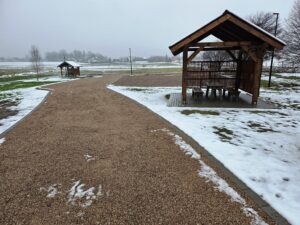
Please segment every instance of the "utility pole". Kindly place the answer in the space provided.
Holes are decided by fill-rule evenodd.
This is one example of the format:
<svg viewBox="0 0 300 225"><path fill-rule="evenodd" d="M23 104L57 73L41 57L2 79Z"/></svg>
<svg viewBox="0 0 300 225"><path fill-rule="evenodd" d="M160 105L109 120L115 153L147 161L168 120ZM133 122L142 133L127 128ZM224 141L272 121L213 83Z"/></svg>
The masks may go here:
<svg viewBox="0 0 300 225"><path fill-rule="evenodd" d="M133 75L132 66L132 59L131 52L131 48L129 48L129 50L130 58L129 56L130 61L130 65L131 77Z"/></svg>
<svg viewBox="0 0 300 225"><path fill-rule="evenodd" d="M275 51L273 47L271 58L271 63L270 67L269 78L268 87L272 86L271 85L271 81L273 66L273 60ZM273 15L276 15L276 19L275 32L274 34L276 38L278 25L279 13L273 13Z"/></svg>

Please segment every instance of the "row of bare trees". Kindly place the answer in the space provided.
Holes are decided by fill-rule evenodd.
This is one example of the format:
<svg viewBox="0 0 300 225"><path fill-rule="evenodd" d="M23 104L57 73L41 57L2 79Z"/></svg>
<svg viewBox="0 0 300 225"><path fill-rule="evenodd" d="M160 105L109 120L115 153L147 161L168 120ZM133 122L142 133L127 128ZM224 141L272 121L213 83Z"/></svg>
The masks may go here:
<svg viewBox="0 0 300 225"><path fill-rule="evenodd" d="M275 52L275 57L285 64L295 67L300 67L300 0L295 0L289 16L284 23L280 20L278 21L277 32L277 37L285 41L288 45L281 51ZM276 16L271 12L258 12L258 13L248 16L248 20L270 33L275 35L276 20ZM205 52L201 55L201 59L211 61L216 60L218 61L231 60L231 57L225 52L220 51L220 52L209 51ZM267 60L271 57L271 52L268 52L265 56L265 60Z"/></svg>

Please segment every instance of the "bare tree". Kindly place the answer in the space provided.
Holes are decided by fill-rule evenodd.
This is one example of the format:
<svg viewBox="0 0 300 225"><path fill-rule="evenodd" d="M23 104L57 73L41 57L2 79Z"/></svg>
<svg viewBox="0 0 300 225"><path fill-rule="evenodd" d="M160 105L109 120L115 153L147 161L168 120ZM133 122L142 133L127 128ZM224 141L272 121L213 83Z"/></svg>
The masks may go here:
<svg viewBox="0 0 300 225"><path fill-rule="evenodd" d="M273 12L258 12L258 13L248 16L247 19L251 22L268 32L274 35L275 33L276 21L276 17ZM281 37L283 33L283 29L282 25L280 21L278 21L277 32L277 36Z"/></svg>
<svg viewBox="0 0 300 225"><path fill-rule="evenodd" d="M232 59L228 53L224 51L206 51L201 55L201 59L205 61L228 61L232 60Z"/></svg>
<svg viewBox="0 0 300 225"><path fill-rule="evenodd" d="M33 45L31 48L30 53L32 65L33 68L36 73L37 77L37 81L38 79L38 75L40 71L41 67L41 58L39 50L36 46Z"/></svg>
<svg viewBox="0 0 300 225"><path fill-rule="evenodd" d="M273 35L275 34L276 22L276 17L273 12L258 12L258 13L248 16L247 19L251 22ZM277 37L282 38L284 33L284 30L280 20L278 22L276 35ZM271 52L267 52L267 53L264 58L266 60L268 60L271 56ZM280 58L281 56L278 51L275 51L275 58L281 59Z"/></svg>
<svg viewBox="0 0 300 225"><path fill-rule="evenodd" d="M296 0L291 11L287 20L287 24L286 31L284 35L284 40L286 41L287 45L284 49L283 54L283 58L288 62L296 67L300 67L300 0Z"/></svg>

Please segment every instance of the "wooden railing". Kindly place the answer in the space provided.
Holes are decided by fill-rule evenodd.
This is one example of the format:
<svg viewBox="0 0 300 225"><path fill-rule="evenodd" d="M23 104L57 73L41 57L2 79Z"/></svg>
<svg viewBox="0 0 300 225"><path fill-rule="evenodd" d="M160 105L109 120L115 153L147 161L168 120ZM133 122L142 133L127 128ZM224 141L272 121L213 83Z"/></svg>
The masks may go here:
<svg viewBox="0 0 300 225"><path fill-rule="evenodd" d="M231 88L235 87L237 64L235 61L191 61L187 66L187 73L185 79L187 83L187 87L197 87L214 86L218 86L226 88Z"/></svg>

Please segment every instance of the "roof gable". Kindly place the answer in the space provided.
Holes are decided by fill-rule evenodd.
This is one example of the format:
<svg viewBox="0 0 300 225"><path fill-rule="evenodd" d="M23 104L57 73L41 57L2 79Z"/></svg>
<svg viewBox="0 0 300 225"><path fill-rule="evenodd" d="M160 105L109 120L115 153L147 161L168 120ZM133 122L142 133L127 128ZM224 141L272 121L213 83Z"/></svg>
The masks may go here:
<svg viewBox="0 0 300 225"><path fill-rule="evenodd" d="M169 47L173 54L176 55L182 52L184 47L190 44L199 42L208 36L213 35L223 41L251 41L257 43L264 43L268 44L271 48L282 49L286 44L281 40L261 28L250 22L246 20L239 17L230 11L226 10L223 14L212 21L176 43Z"/></svg>
<svg viewBox="0 0 300 225"><path fill-rule="evenodd" d="M60 67L69 66L67 65L74 67L81 67L80 64L77 63L73 61L65 61L63 62L56 67Z"/></svg>

